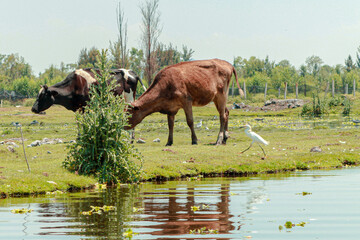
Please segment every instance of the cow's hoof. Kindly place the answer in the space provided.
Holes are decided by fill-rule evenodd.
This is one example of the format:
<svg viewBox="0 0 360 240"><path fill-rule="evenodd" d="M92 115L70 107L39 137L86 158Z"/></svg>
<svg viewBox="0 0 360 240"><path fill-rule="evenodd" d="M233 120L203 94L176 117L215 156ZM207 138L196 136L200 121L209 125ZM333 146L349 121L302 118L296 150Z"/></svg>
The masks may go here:
<svg viewBox="0 0 360 240"><path fill-rule="evenodd" d="M168 143L164 146L172 146L172 143Z"/></svg>
<svg viewBox="0 0 360 240"><path fill-rule="evenodd" d="M192 142L192 145L197 145L197 142Z"/></svg>

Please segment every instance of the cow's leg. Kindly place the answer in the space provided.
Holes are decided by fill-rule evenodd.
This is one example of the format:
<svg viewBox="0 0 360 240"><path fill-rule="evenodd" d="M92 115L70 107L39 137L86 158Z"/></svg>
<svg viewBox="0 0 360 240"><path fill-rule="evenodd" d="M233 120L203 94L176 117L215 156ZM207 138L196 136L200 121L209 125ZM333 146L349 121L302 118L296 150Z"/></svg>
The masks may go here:
<svg viewBox="0 0 360 240"><path fill-rule="evenodd" d="M221 95L219 97L219 95L215 97L214 102L217 109L219 113L220 123L220 129L218 137L216 143L216 145L219 145L223 143L225 144L226 142L226 138L224 141L225 135L225 128L227 120L228 114L226 114L226 100L225 96Z"/></svg>
<svg viewBox="0 0 360 240"><path fill-rule="evenodd" d="M189 101L188 100L184 106L184 110L186 118L187 123L191 131L191 135L192 143L193 145L197 145L197 137L195 133L194 126L193 118L192 107L192 103Z"/></svg>
<svg viewBox="0 0 360 240"><path fill-rule="evenodd" d="M227 107L225 107L225 125L224 134L224 138L222 143L225 144L226 144L227 139L229 138L228 125L229 115L229 111Z"/></svg>
<svg viewBox="0 0 360 240"><path fill-rule="evenodd" d="M168 121L168 125L169 131L168 140L166 146L171 146L173 143L173 132L174 124L175 114L169 114L167 115Z"/></svg>
<svg viewBox="0 0 360 240"><path fill-rule="evenodd" d="M130 142L132 145L135 139L135 128L134 128L130 130L129 129L130 137Z"/></svg>

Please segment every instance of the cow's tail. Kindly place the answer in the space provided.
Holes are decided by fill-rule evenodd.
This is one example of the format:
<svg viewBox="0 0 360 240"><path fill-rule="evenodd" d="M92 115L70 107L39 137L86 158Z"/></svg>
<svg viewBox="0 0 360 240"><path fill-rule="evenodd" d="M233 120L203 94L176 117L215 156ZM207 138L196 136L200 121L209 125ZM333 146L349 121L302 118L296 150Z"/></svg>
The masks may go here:
<svg viewBox="0 0 360 240"><path fill-rule="evenodd" d="M140 81L140 82L145 92L147 90L140 77L139 78L138 80Z"/></svg>
<svg viewBox="0 0 360 240"><path fill-rule="evenodd" d="M233 67L233 73L235 77L236 82L238 87L240 96L243 97L244 97L244 93L240 86L238 79L237 74L235 67Z"/></svg>

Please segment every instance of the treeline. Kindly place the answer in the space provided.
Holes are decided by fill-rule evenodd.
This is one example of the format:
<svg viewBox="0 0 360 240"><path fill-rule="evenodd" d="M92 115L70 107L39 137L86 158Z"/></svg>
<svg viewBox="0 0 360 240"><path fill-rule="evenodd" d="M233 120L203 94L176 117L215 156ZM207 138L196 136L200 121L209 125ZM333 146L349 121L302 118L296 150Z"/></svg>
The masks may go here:
<svg viewBox="0 0 360 240"><path fill-rule="evenodd" d="M334 66L325 65L319 56L309 56L302 65L298 69L287 60L283 60L279 62L271 61L268 57L261 59L253 56L249 58L236 57L233 62L238 74L239 79L241 83L245 82L248 93L259 93L264 91L266 84L269 91L277 94L278 89L283 89L286 82L288 87L289 92L295 92L295 86L298 85L299 92L304 95L309 95L310 90L320 92L330 90L332 83L335 85L335 92L344 94L346 86L351 89L355 86L360 84L360 47L359 47L354 62L350 54L344 61L344 64L338 64ZM89 49L85 48L80 51L79 58L77 63L69 64L60 63L60 66L52 65L42 73L37 76L35 76L30 65L18 54L0 55L0 90L14 91L22 95L30 97L36 96L40 85L45 84L51 85L62 80L72 71L78 68L95 67L96 58L100 52L97 48L93 47ZM156 66L155 73L164 67L184 61L192 60L193 50L183 45L181 52L171 44L167 45L159 44L152 56L155 60ZM143 50L132 47L127 60L127 68L133 69L140 77L144 78L146 63ZM110 46L110 52L109 56L113 63L113 68L122 68L116 49Z"/></svg>
<svg viewBox="0 0 360 240"><path fill-rule="evenodd" d="M324 63L322 59L318 56L311 56L306 59L304 63L298 69L287 60L283 60L279 62L271 61L268 57L261 59L254 57L247 59L240 57L234 58L234 64L240 77L240 82L245 82L248 93L259 93L264 91L266 87L269 92L277 96L287 85L287 91L291 93L295 93L297 87L300 94L307 96L311 92L331 92L333 85L335 93L345 93L346 89L350 91L359 84L360 78L360 46L356 53L355 62L350 54L344 61L344 64L338 64L335 66L330 66Z"/></svg>

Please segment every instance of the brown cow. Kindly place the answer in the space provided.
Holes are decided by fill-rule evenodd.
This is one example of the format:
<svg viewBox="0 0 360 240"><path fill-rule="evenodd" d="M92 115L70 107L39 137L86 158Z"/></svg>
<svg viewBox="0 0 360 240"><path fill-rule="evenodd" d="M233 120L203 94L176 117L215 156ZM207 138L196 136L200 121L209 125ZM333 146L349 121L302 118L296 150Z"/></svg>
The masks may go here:
<svg viewBox="0 0 360 240"><path fill-rule="evenodd" d="M238 82L235 68L229 63L225 61L217 59L211 60L205 60L184 62L167 67L163 69L156 75L152 84L144 94L139 99L132 103L133 107L128 110L131 115L129 119L129 128L133 128L143 120L147 116L155 112L167 114L168 120L169 133L168 140L166 145L169 146L173 144L173 129L175 116L180 108L184 109L188 126L191 130L192 144L197 144L197 138L194 130L192 106L203 106L213 101L220 115L220 130L216 144L225 144L228 137L228 121L229 111L226 106L230 80L233 73L241 94L243 94Z"/></svg>

